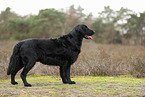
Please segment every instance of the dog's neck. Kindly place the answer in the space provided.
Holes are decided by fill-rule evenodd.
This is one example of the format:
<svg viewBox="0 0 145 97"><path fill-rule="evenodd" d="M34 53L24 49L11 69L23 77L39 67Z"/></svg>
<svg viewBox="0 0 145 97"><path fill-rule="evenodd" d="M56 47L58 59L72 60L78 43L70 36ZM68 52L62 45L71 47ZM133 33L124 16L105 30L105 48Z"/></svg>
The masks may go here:
<svg viewBox="0 0 145 97"><path fill-rule="evenodd" d="M74 48L75 47L80 50L82 43L83 38L80 34L76 33L73 33L71 30L71 32L59 38L65 40L67 43L68 41L71 46L72 44Z"/></svg>
<svg viewBox="0 0 145 97"><path fill-rule="evenodd" d="M69 34L70 38L71 36L72 42L76 45L77 45L81 47L82 43L83 37L78 31L78 33L74 33L73 29Z"/></svg>

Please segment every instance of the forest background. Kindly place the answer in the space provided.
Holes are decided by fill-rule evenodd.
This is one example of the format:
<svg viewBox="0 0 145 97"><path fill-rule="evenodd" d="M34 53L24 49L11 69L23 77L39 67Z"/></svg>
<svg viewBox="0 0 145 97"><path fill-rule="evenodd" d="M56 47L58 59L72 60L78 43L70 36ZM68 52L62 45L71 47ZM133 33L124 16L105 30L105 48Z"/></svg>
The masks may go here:
<svg viewBox="0 0 145 97"><path fill-rule="evenodd" d="M79 5L76 9L73 5L68 8L68 9L64 11L64 9L58 10L57 10L53 8L40 10L38 15L31 15L21 16L16 13L11 11L11 8L7 7L4 11L1 12L0 17L0 40L21 40L29 38L46 38L57 37L61 35L63 35L67 33L76 25L80 23L84 23L85 24L96 32L94 36L94 41L98 43L109 44L113 44L134 45L138 45L145 46L145 11L140 13L136 13L133 11L129 9L121 7L120 10L114 10L109 6L105 6L103 11L99 12L97 17L94 17L91 13L87 15L83 13L84 9L80 6Z"/></svg>

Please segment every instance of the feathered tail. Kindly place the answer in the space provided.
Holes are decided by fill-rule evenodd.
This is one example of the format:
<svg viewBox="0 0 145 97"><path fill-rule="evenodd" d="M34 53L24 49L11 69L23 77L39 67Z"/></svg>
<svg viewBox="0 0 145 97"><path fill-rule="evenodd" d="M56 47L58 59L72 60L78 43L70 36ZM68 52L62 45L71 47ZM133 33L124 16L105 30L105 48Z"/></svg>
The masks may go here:
<svg viewBox="0 0 145 97"><path fill-rule="evenodd" d="M19 64L21 60L20 57L20 51L19 53L20 49L20 48L23 43L24 42L18 42L20 43L16 44L13 50L12 56L11 56L8 68L7 73L7 75L9 75L13 72L14 72L15 69Z"/></svg>

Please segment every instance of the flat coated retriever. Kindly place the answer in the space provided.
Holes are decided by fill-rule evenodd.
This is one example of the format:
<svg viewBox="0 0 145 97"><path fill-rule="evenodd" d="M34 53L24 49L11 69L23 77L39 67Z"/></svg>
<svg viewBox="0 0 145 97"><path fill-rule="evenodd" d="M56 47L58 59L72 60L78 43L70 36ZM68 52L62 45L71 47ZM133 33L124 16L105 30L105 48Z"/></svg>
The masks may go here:
<svg viewBox="0 0 145 97"><path fill-rule="evenodd" d="M92 39L91 35L95 34L94 33L94 31L90 30L86 25L82 24L79 24L73 28L69 33L63 36L57 38L45 39L29 39L21 41L15 45L14 49L13 50L12 56L11 56L7 72L8 75L12 74L11 75L11 84L16 85L14 84L18 84L15 80L15 76L18 71L23 68L21 75L20 75L25 86L30 86L32 85L28 83L26 79L27 74L32 68L35 64L36 62L40 62L44 64L58 66L60 66L60 75L64 84L75 84L75 82L70 80L70 68L72 64L76 61L81 50L81 47L83 38L88 39Z"/></svg>

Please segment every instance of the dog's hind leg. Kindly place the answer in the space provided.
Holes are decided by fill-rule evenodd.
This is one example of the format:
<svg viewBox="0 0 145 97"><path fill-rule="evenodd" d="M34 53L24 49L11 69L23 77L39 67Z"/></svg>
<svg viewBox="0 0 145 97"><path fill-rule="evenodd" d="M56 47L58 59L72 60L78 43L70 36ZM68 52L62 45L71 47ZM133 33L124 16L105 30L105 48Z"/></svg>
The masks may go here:
<svg viewBox="0 0 145 97"><path fill-rule="evenodd" d="M18 84L15 80L15 76L18 71L23 68L23 65L19 65L19 66L15 68L15 69L11 74L11 84L15 85Z"/></svg>
<svg viewBox="0 0 145 97"><path fill-rule="evenodd" d="M27 74L32 68L35 64L37 62L34 60L29 60L28 64L25 66L21 74L21 77L23 82L25 86L31 87L31 84L28 83L26 79Z"/></svg>

